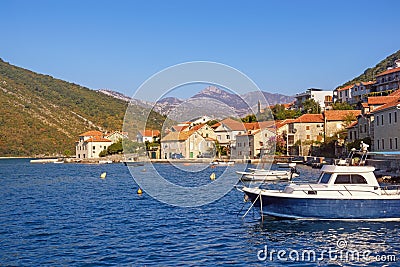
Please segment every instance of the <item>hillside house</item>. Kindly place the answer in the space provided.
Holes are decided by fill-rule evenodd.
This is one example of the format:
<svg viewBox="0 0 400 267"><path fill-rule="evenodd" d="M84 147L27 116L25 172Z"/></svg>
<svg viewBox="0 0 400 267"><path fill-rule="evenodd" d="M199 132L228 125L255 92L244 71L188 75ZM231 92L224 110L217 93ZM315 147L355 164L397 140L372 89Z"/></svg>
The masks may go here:
<svg viewBox="0 0 400 267"><path fill-rule="evenodd" d="M76 143L76 158L81 159L85 159L98 158L101 151L108 148L113 142L110 140L104 137L103 133L99 131L89 131L79 135L79 139Z"/></svg>
<svg viewBox="0 0 400 267"><path fill-rule="evenodd" d="M192 127L188 127L179 132L170 132L165 136L161 140L162 157L165 159L169 159L174 158L174 155L181 155L185 158L194 158L201 157L201 155L212 152L215 153L215 143L216 137L214 132L212 128L206 124L201 124Z"/></svg>
<svg viewBox="0 0 400 267"><path fill-rule="evenodd" d="M155 141L159 139L160 135L160 131L159 130L147 129L146 130L142 130L138 132L137 137L137 142L141 143L150 142L150 143Z"/></svg>

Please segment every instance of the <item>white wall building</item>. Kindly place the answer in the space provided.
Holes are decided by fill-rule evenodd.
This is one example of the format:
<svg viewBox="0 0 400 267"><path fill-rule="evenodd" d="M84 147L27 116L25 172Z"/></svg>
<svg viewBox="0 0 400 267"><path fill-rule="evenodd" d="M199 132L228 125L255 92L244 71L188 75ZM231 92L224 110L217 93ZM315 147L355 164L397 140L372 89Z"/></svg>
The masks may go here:
<svg viewBox="0 0 400 267"><path fill-rule="evenodd" d="M79 135L79 139L76 143L76 158L81 159L99 158L99 153L104 150L108 148L112 143L112 141L108 139L104 138L104 136L102 132L96 131L89 131Z"/></svg>
<svg viewBox="0 0 400 267"><path fill-rule="evenodd" d="M324 90L320 89L313 88L309 88L303 93L296 94L295 99L295 105L296 107L301 109L302 107L303 102L304 102L309 99L312 99L318 103L323 110L325 108L332 103L333 99L333 91Z"/></svg>

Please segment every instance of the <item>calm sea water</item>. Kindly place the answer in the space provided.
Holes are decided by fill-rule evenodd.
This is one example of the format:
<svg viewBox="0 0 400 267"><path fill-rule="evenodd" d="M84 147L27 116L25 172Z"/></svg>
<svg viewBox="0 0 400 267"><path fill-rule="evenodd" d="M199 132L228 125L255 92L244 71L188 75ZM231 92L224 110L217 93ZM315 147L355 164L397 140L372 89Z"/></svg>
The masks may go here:
<svg viewBox="0 0 400 267"><path fill-rule="evenodd" d="M257 212L251 212L245 219L240 218L249 205L237 216L243 205L243 195L235 189L216 202L197 208L180 208L161 203L146 194L136 195L138 187L130 175L127 168L121 164L99 165L53 164L30 164L28 160L0 159L0 266L7 266L212 266L216 265L265 266L399 266L400 237L399 222L365 222L261 221ZM210 170L206 170L200 175L184 176L171 165L160 164L157 168L170 174L172 181L183 181L190 178L192 184L203 184ZM354 250L360 253L369 252L375 261L341 256L339 252ZM303 179L315 175L316 171L301 166ZM300 255L306 251L315 251L316 261ZM104 181L98 177L105 170L108 176ZM330 257L322 252L336 249ZM280 259L274 251L282 250Z"/></svg>

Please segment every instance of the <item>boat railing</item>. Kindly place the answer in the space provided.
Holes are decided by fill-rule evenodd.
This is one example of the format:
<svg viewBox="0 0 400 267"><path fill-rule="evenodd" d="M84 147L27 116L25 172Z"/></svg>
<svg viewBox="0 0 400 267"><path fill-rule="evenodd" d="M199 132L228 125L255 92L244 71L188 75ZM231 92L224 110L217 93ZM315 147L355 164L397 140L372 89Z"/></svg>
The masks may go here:
<svg viewBox="0 0 400 267"><path fill-rule="evenodd" d="M386 186L380 186L381 191L383 195L400 195L400 185L390 185Z"/></svg>
<svg viewBox="0 0 400 267"><path fill-rule="evenodd" d="M308 195L313 194L311 195L315 195L319 193L317 192L337 192L342 195L344 196L343 192L347 193L348 195L353 196L353 193L358 192L368 193L372 193L377 195L381 195L381 193L377 192L375 191L377 190L359 190L361 189L353 190L354 189L350 190L345 185L344 188L338 189L318 188L314 188L310 186L310 190L304 189L305 188L299 189L295 189L292 191L290 192L302 192ZM398 193L389 193L391 192L384 194L391 195L400 194L400 191L395 191Z"/></svg>

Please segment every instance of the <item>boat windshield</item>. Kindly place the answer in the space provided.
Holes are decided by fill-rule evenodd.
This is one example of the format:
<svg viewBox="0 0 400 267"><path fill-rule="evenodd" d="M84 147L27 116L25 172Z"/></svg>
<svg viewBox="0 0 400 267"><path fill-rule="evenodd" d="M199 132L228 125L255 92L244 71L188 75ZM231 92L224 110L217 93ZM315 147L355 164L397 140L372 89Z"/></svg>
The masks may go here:
<svg viewBox="0 0 400 267"><path fill-rule="evenodd" d="M326 184L328 183L331 177L331 173L322 173L319 179L319 183Z"/></svg>

